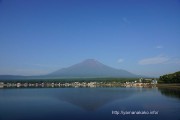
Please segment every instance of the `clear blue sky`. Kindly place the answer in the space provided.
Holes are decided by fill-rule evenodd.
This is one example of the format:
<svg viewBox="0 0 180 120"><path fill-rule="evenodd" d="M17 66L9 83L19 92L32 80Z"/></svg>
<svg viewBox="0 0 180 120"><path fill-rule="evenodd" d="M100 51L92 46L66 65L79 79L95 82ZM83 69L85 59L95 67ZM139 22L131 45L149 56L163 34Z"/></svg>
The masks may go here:
<svg viewBox="0 0 180 120"><path fill-rule="evenodd" d="M118 69L124 69L136 74L151 76L158 76L167 73L174 72L180 70L180 0L0 0L0 74L31 75L45 74L77 63L89 58L96 59L105 64Z"/></svg>

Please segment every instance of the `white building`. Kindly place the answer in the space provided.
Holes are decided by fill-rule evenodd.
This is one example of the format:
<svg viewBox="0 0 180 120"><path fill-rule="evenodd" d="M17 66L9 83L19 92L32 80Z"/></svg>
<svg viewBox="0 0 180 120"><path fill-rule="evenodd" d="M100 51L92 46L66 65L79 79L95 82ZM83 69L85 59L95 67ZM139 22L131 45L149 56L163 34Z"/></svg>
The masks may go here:
<svg viewBox="0 0 180 120"><path fill-rule="evenodd" d="M155 79L153 80L152 80L151 84L157 84L157 80Z"/></svg>
<svg viewBox="0 0 180 120"><path fill-rule="evenodd" d="M0 88L3 88L4 87L4 83L2 82L0 82Z"/></svg>

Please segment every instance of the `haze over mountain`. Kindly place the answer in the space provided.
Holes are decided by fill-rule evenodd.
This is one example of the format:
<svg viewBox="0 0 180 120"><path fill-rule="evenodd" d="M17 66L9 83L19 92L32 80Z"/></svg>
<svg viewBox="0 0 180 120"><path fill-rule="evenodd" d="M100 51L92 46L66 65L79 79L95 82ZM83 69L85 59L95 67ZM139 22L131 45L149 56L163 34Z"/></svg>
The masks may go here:
<svg viewBox="0 0 180 120"><path fill-rule="evenodd" d="M58 70L47 75L50 76L55 77L53 76L60 77L126 77L124 78L133 77L138 77L140 76L131 73L125 70L120 69L116 69L103 64L98 61L94 59L87 59L80 63L73 65L69 67Z"/></svg>
<svg viewBox="0 0 180 120"><path fill-rule="evenodd" d="M125 70L112 68L112 67L105 65L94 59L88 59L79 63L66 68L63 68L54 72L50 73L46 75L29 76L15 75L0 75L0 80L11 80L16 79L14 80L21 79L36 79L53 78L85 78L108 77L126 78L138 78L143 76L136 75Z"/></svg>

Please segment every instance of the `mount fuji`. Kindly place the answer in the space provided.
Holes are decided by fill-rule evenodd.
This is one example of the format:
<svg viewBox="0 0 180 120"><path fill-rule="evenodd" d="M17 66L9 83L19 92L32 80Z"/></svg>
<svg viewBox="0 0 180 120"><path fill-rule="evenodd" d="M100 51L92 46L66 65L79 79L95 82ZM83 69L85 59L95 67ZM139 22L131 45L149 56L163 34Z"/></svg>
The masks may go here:
<svg viewBox="0 0 180 120"><path fill-rule="evenodd" d="M116 69L106 65L94 59L88 59L79 63L66 68L61 69L51 73L46 76L59 77L113 77L130 78L136 78L141 76L136 75L125 70L120 69Z"/></svg>

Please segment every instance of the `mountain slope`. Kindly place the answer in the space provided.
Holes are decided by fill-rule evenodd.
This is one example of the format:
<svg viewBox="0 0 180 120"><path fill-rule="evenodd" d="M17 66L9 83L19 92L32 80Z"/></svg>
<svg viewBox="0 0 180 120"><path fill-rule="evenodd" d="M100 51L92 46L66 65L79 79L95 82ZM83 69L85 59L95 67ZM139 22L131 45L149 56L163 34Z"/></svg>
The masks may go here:
<svg viewBox="0 0 180 120"><path fill-rule="evenodd" d="M140 76L131 73L125 70L117 69L107 66L101 63L96 60L92 59L88 59L80 63L74 65L67 68L64 68L56 71L49 74L48 75L48 76L65 77L126 77L124 78L131 77L138 77Z"/></svg>

